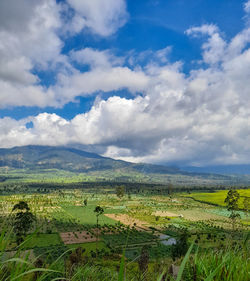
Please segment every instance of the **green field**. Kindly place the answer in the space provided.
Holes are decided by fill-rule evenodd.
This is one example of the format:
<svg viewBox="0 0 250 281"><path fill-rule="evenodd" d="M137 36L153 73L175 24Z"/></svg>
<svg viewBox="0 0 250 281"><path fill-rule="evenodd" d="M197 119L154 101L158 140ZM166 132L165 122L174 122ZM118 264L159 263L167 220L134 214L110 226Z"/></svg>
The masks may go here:
<svg viewBox="0 0 250 281"><path fill-rule="evenodd" d="M98 250L103 250L108 251L108 248L104 242L100 242L96 243L97 242L90 242L92 243L88 243L76 244L68 245L68 248L75 249L79 247L80 247L86 250L85 254L89 254L91 251L95 251L97 247Z"/></svg>
<svg viewBox="0 0 250 281"><path fill-rule="evenodd" d="M13 231L11 227L14 223L15 212L12 211L13 206L21 201L26 201L36 218L21 249L22 257L29 249L31 262L38 260L48 269L58 258L57 267L64 272L63 278L67 277L74 269L75 264L79 259L86 266L92 265L87 272L93 274L93 266L95 271L95 279L86 279L86 276L72 281L85 280L100 280L96 276L104 270L107 277L107 269L111 272L118 272L121 256L125 248L126 264L132 274L127 280L137 280L133 275L139 276L138 261L143 249L148 252L149 266L148 281L157 281L156 273L164 269L162 265L167 265L167 269L174 262L179 266L185 252L181 253L175 261L173 256L175 245L166 244L169 239L179 244L184 234L187 247L194 243L194 248L199 250L200 255L207 254L204 259L215 251L228 250L235 251L234 243L238 243L242 249L248 247L244 240L249 230L249 212L239 210L240 216L233 227L229 212L225 207L224 202L227 194L226 190L209 193L174 193L170 195L145 193L129 193L120 198L116 194L114 189L58 189L54 188L48 192L39 192L15 194L0 196L0 227L3 232L8 227L10 234L10 242L6 247L6 253L2 254L5 260L15 253L17 245ZM99 216L99 229L96 224L97 220L95 211L96 206L101 206L105 212ZM249 196L250 190L239 190L240 196ZM244 255L244 261L247 256L246 252L238 252L238 256ZM87 206L84 206L84 199L87 199ZM179 252L182 248L186 251L186 247L180 246ZM53 276L60 279L61 274ZM237 232L233 232L236 226ZM188 266L192 267L192 261Z"/></svg>
<svg viewBox="0 0 250 281"><path fill-rule="evenodd" d="M95 205L91 205L89 206L84 207L78 206L73 206L63 207L63 208L67 214L68 214L74 218L77 219L80 224L83 224L92 225L92 226L96 225L96 215L94 211L95 207ZM101 225L106 224L114 224L117 222L105 216L101 216L99 220L99 224Z"/></svg>
<svg viewBox="0 0 250 281"><path fill-rule="evenodd" d="M197 200L214 204L221 206L226 206L226 205L224 201L227 196L227 190L222 190L218 191L209 193L191 193L189 196ZM243 209L244 208L243 203L244 197L250 197L250 189L239 189L236 191L238 191L240 195L239 204L239 208Z"/></svg>
<svg viewBox="0 0 250 281"><path fill-rule="evenodd" d="M58 234L59 233L49 234L42 233L38 233L33 235L32 235L25 244L25 247L29 249L31 248L38 247L45 247L57 245L60 245L62 242Z"/></svg>

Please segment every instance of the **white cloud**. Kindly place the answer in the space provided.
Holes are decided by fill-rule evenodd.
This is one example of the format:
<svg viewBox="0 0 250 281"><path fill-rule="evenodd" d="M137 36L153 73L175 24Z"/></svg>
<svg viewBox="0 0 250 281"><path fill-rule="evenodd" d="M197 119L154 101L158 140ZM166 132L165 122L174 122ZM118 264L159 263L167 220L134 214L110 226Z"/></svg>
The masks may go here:
<svg viewBox="0 0 250 281"><path fill-rule="evenodd" d="M246 13L250 13L250 1L248 1L244 3L244 9Z"/></svg>
<svg viewBox="0 0 250 281"><path fill-rule="evenodd" d="M204 51L203 54L203 61L206 63L210 64L214 64L220 62L224 54L226 45L226 42L221 38L218 27L214 25L203 25L199 27L192 27L185 32L189 35L197 36L199 34L208 35L209 37L208 42L204 43L202 47Z"/></svg>
<svg viewBox="0 0 250 281"><path fill-rule="evenodd" d="M85 96L100 92L107 92L125 89L134 94L134 99L128 99L114 96L106 100L97 100L89 112L78 115L70 121L54 114L44 113L18 121L8 118L0 119L0 146L9 147L14 145L37 144L55 145L78 144L102 147L105 155L133 161L156 162L177 162L195 164L249 163L250 153L250 99L249 95L250 59L250 30L247 26L229 41L224 40L222 33L216 25L206 25L191 28L185 33L189 36L204 36L202 47L202 60L198 66L188 74L183 73L181 62L170 63L168 59L169 47L156 52L148 51L141 54L131 53L131 57L117 57L112 50L100 50L84 47L79 50L71 51L69 57L61 54L62 43L56 31L63 26L59 11L63 8L51 0L33 1L27 7L27 0L20 0L18 9L24 9L23 15L14 20L4 19L0 29L0 107L24 105L51 106L62 106L80 96ZM91 32L104 36L112 35L125 21L126 9L124 1L109 1L107 6L103 6L104 1L71 1L69 3L76 12L73 19L76 33L87 27ZM39 85L39 79L33 72L34 66L45 70L49 66L57 68L59 63L62 67L57 78L56 84L47 88ZM1 1L0 11L9 9L11 1ZM90 70L83 72L79 71L76 65L88 65ZM32 121L35 127L27 129L25 125L28 121ZM244 8L248 12L248 1ZM38 7L42 11L38 15ZM19 12L11 9L14 14ZM41 27L41 21L46 26ZM40 37L42 42L38 44Z"/></svg>
<svg viewBox="0 0 250 281"><path fill-rule="evenodd" d="M90 48L86 48L76 51L71 51L71 59L83 65L85 64L89 65L93 68L101 67L102 68L108 68L114 66L118 66L123 64L124 60L125 59L117 57L109 50L105 50L101 51Z"/></svg>
<svg viewBox="0 0 250 281"><path fill-rule="evenodd" d="M54 114L42 114L28 119L34 122L34 128L27 129L24 125L27 120L15 121L11 119L0 120L5 133L1 135L1 146L10 146L14 144L48 144L57 145L77 143L79 144L99 146L106 149L104 155L128 160L160 163L167 162L179 162L193 164L249 163L250 151L250 112L249 84L250 68L250 50L242 47L242 40L236 40L237 36L246 33L247 28L229 42L224 42L220 57L216 63L210 62L207 66L194 70L188 76L183 73L181 63L150 63L143 68L130 69L117 63L117 58L108 51L99 52L88 48L71 54L73 58L82 63L90 64L92 70L84 73L76 72L69 77L65 75L61 76L60 85L45 94L54 99L53 93L61 93L60 98L71 100L75 97L75 93L88 94L98 91L108 91L126 88L133 92L142 91L144 96L137 96L133 99L127 99L116 96L96 102L89 112L79 115L68 121ZM204 61L208 62L205 53L213 50L213 46L208 48L203 48ZM209 33L206 44L210 44L214 33ZM101 62L94 61L97 56Z"/></svg>
<svg viewBox="0 0 250 281"><path fill-rule="evenodd" d="M29 1L25 0L16 1L12 0L2 0L0 3L0 86L1 90L0 101L0 107L24 105L30 106L35 105L41 106L48 105L51 101L54 105L54 94L49 92L43 87L39 85L39 77L34 73L34 69L46 70L51 69L56 62L62 60L61 51L63 43L57 35L57 30L61 27L60 12L60 8L54 0Z"/></svg>
<svg viewBox="0 0 250 281"><path fill-rule="evenodd" d="M80 96L86 96L90 95L94 93L103 92L117 91L123 89L128 89L132 93L143 91L147 86L148 82L148 78L143 71L139 70L134 71L126 67L114 67L102 69L98 68L91 71L83 73L77 73L71 76L64 75L60 75L59 82L56 86L51 89L52 91L58 93L58 104L65 104L71 101L74 101L75 97Z"/></svg>
<svg viewBox="0 0 250 281"><path fill-rule="evenodd" d="M93 88L95 91L102 90L101 82L96 87L90 85L87 89L81 89L79 72L70 64L70 58L62 53L63 42L59 35L63 33L64 27L68 24L66 20L62 15L65 10L66 4L58 3L54 0L21 0L17 1L11 0L2 0L0 3L0 85L1 89L0 102L0 108L12 106L37 106L41 107L52 106L61 106L70 101L73 101L76 96L90 94ZM125 2L122 0L110 1L99 1L95 0L87 1L74 1L69 1L75 13L70 26L75 29L74 32L79 32L84 28L89 28L94 33L104 36L114 33L125 21L127 15ZM86 48L80 51L72 52L72 57L79 62L82 57L82 63L94 66L119 66L123 59L114 57L109 51L98 51ZM49 88L40 85L40 80L35 71L42 71L46 72L50 71L52 76L57 72L59 80L57 85ZM63 76L66 81L71 81L77 83L72 85L72 90L68 89L66 84L61 95L61 80ZM118 76L125 74L125 79L129 79L134 74L129 69L118 69ZM89 78L93 80L99 73L94 73L90 72L83 76L83 81ZM106 69L99 80L104 79L111 80ZM115 89L126 87L123 83L116 82ZM112 90L112 87L106 82L103 88Z"/></svg>
<svg viewBox="0 0 250 281"><path fill-rule="evenodd" d="M73 19L73 24L72 28L77 32L79 32L79 24L81 25L81 29L88 27L92 32L102 36L107 36L111 35L117 31L117 29L124 25L126 23L128 16L126 9L126 5L125 0L83 0L66 0L75 11L75 15Z"/></svg>
<svg viewBox="0 0 250 281"><path fill-rule="evenodd" d="M186 33L188 35L198 34L199 33L211 36L214 34L218 33L218 27L216 25L212 24L205 24L201 26L192 27L187 30Z"/></svg>

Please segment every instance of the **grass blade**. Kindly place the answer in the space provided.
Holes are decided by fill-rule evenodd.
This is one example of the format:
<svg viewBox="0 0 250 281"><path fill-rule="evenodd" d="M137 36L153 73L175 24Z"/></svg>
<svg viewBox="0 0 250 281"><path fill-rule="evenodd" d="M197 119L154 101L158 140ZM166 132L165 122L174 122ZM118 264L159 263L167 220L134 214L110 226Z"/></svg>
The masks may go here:
<svg viewBox="0 0 250 281"><path fill-rule="evenodd" d="M125 270L125 250L123 250L123 254L121 260L119 272L118 279L118 281L122 281L124 280Z"/></svg>
<svg viewBox="0 0 250 281"><path fill-rule="evenodd" d="M194 243L192 243L192 244L188 250L180 266L180 267L177 277L176 281L180 281L185 267L187 260L188 262L189 257L194 245Z"/></svg>
<svg viewBox="0 0 250 281"><path fill-rule="evenodd" d="M220 268L223 266L224 262L224 260L211 274L203 281L209 281L213 280L214 277Z"/></svg>
<svg viewBox="0 0 250 281"><path fill-rule="evenodd" d="M11 279L11 281L17 280L19 278L28 274L36 272L42 272L57 273L62 273L59 271L54 270L43 268L35 268L24 272L20 274L14 278Z"/></svg>

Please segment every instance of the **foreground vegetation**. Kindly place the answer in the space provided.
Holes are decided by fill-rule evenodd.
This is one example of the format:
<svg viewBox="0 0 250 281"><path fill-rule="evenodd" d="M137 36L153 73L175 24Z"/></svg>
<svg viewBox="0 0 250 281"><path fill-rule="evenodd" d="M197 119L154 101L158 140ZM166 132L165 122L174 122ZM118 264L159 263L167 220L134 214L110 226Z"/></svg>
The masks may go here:
<svg viewBox="0 0 250 281"><path fill-rule="evenodd" d="M222 192L209 193L211 197L203 193L172 193L169 189L161 194L145 194L128 192L122 185L116 188L95 190L79 189L56 189L35 193L10 194L0 196L0 207L1 211L0 224L1 231L0 244L0 280L128 280L240 280L248 280L249 272L249 211L243 208L241 197L249 198L249 190L240 190L239 209L233 212L238 215L233 222L230 215L232 211L228 210L224 203L228 191L223 191L224 200L222 205L218 204L218 198L222 198ZM20 232L24 240L18 240L15 225L18 212L30 212L35 218L26 232ZM24 211L14 207L22 202L28 202L28 209Z"/></svg>

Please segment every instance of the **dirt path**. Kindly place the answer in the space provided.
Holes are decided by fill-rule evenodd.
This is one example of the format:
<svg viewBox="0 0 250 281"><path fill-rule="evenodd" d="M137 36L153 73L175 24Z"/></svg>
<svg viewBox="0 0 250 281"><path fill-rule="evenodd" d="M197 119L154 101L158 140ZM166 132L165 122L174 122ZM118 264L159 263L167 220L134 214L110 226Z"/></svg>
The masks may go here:
<svg viewBox="0 0 250 281"><path fill-rule="evenodd" d="M138 226L138 230L142 230L149 231L149 230L151 231L149 227L148 228L149 224L146 222L142 221L138 219L136 219L125 214L106 214L104 215L112 219L119 221L125 225L132 226L130 227L135 226L136 229Z"/></svg>

